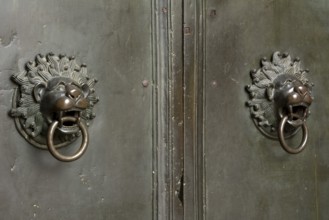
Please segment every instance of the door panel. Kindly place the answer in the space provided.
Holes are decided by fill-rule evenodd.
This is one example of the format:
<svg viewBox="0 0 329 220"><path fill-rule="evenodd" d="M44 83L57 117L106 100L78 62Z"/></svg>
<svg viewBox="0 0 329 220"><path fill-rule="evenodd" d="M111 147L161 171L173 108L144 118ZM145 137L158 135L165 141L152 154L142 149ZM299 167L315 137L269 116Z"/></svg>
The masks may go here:
<svg viewBox="0 0 329 220"><path fill-rule="evenodd" d="M0 11L0 108L1 112L0 185L0 213L4 219L148 219L181 219L183 214L188 219L243 219L325 219L329 214L326 208L328 189L327 135L326 112L329 107L326 97L329 91L327 84L329 65L326 60L328 51L329 4L324 0L301 1L271 0L221 0L152 1L148 0L94 1L80 0L60 1L56 0L6 1L2 0ZM28 144L17 132L13 120L7 114L11 107L13 90L17 86L9 80L11 75L24 70L24 63L35 58L38 53L45 54L49 53L75 55L77 60L87 64L90 75L97 78L96 91L101 100L95 107L96 117L89 128L90 142L87 152L81 159L71 163L58 162L46 151L41 151ZM313 92L315 100L311 108L312 114L308 120L309 138L306 149L298 155L290 155L284 152L277 141L270 140L260 134L253 123L245 103L249 99L244 87L251 82L248 70L258 68L260 59L266 55L269 60L274 51L288 52L294 57L300 57L304 67L311 70L309 78L316 85ZM300 134L292 142L299 142Z"/></svg>
<svg viewBox="0 0 329 220"><path fill-rule="evenodd" d="M329 91L328 78L329 65L327 61L329 45L328 40L328 33L329 21L327 17L329 10L329 3L323 0L313 1L289 1L279 0L275 1L205 0L206 28L205 35L205 99L204 106L205 118L204 127L206 219L325 219L328 214L328 175L327 175L329 163L327 158L329 134L327 133L326 114L329 104L326 98ZM312 114L308 120L309 138L305 151L296 155L287 154L280 146L279 142L268 139L257 130L250 117L249 110L244 103L249 99L244 87L251 82L249 69L259 69L261 57L267 56L269 60L274 51L288 52L294 57L300 57L303 67L310 69L309 79L315 84L314 91L315 100L311 108ZM294 139L298 145L301 137L297 135Z"/></svg>
<svg viewBox="0 0 329 220"><path fill-rule="evenodd" d="M1 141L0 158L0 196L1 200L0 209L2 219L127 219L152 219L153 147L152 132L153 119L152 100L152 40L151 29L152 13L151 0L135 1L131 0L109 1L97 0L93 1L83 0L60 1L56 0L32 0L30 1L1 1L0 14L0 76L1 116L2 122L0 126ZM31 146L17 132L13 120L7 114L11 107L11 101L15 85L10 80L10 75L24 70L24 63L35 58L38 53L46 54L52 51L56 54L66 54L74 57L81 63L87 63L89 74L99 79L95 92L100 96L100 101L95 107L96 117L89 128L90 142L87 151L83 157L73 163L63 163L56 160L46 151L42 151ZM150 84L142 86L142 80L147 80Z"/></svg>

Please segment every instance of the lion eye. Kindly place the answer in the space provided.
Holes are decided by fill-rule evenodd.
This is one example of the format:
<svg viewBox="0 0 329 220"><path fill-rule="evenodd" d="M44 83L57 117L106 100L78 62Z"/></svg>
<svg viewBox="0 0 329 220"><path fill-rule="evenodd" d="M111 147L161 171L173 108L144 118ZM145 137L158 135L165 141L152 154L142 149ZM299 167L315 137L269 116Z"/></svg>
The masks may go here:
<svg viewBox="0 0 329 220"><path fill-rule="evenodd" d="M58 87L57 85L56 90L61 91L65 91L66 89L65 90L65 85L63 84L58 84Z"/></svg>
<svg viewBox="0 0 329 220"><path fill-rule="evenodd" d="M295 82L291 79L287 79L284 83L285 84L289 84Z"/></svg>

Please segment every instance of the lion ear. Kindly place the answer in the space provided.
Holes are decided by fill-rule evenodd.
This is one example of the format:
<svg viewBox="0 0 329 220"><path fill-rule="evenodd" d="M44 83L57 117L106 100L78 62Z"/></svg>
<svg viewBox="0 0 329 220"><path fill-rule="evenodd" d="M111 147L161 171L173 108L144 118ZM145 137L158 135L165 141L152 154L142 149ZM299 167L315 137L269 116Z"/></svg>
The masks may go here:
<svg viewBox="0 0 329 220"><path fill-rule="evenodd" d="M90 86L89 88L88 84L83 84L81 88L83 92L83 93L85 96L85 97L89 96L90 92Z"/></svg>
<svg viewBox="0 0 329 220"><path fill-rule="evenodd" d="M272 101L274 97L274 86L275 85L271 84L266 88L266 94L269 101Z"/></svg>
<svg viewBox="0 0 329 220"><path fill-rule="evenodd" d="M37 84L34 88L33 91L33 93L34 97L37 102L40 102L42 97L43 97L46 87L46 84L42 83Z"/></svg>

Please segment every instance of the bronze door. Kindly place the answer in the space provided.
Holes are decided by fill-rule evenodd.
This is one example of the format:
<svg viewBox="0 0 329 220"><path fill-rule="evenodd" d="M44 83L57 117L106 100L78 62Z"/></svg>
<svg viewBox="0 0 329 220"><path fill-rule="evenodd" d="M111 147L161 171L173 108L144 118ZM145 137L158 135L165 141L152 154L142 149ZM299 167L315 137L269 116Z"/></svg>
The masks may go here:
<svg viewBox="0 0 329 220"><path fill-rule="evenodd" d="M198 152L199 164L194 174L202 177L201 186L195 196L203 213L194 219L310 219L328 219L328 189L328 135L326 110L328 106L327 95L329 91L327 76L329 69L327 60L328 56L328 32L329 22L328 18L329 6L328 2L322 0L306 1L228 1L204 0L198 10L202 18L199 38L203 47L199 60L200 66L196 77L204 83L195 87L199 106L196 116L199 128L194 152ZM266 137L259 132L251 119L249 109L245 104L250 98L244 87L251 83L250 70L261 68L260 62L264 56L270 62L275 51L288 52L292 58L300 58L303 68L311 70L307 77L315 84L313 90L314 102L311 108L312 113L307 122L309 130L309 138L305 150L295 155L289 154L282 149L279 142ZM289 143L297 146L301 139L301 132Z"/></svg>
<svg viewBox="0 0 329 220"><path fill-rule="evenodd" d="M155 166L154 161L153 97L154 64L152 38L152 25L154 5L151 0L135 1L126 0L114 1L81 1L34 0L30 1L1 1L0 14L0 31L1 123L0 127L1 141L0 196L1 200L0 211L1 219L138 219L142 220L153 219ZM100 100L94 109L96 116L89 128L90 143L86 152L79 160L69 163L56 161L48 152L35 148L24 140L16 130L14 121L8 114L11 108L14 88L18 86L10 80L12 74L25 71L25 65L29 60L34 61L37 54L47 55L51 52L57 55L75 56L78 63L86 63L90 75L98 79L95 89ZM63 149L62 154L73 153ZM79 139L75 145L81 144Z"/></svg>
<svg viewBox="0 0 329 220"><path fill-rule="evenodd" d="M113 219L117 220L180 219L190 220L253 219L327 219L328 168L327 155L328 136L326 127L327 93L328 51L329 3L324 0L261 0L184 0L180 1L166 0L120 0L68 1L48 0L10 1L2 0L0 10L0 106L2 122L0 126L1 148L0 212L3 219ZM26 71L28 62L35 60L38 54L48 55L52 52L57 55L75 56L78 63L86 63L89 75L98 79L95 89L100 100L94 108L96 117L88 128L90 140L86 153L77 161L65 163L56 160L47 152L33 147L18 133L10 113L13 103L14 89L18 86L9 79L14 74ZM295 155L288 154L280 146L279 142L267 138L258 131L253 122L248 108L245 104L250 98L244 87L251 83L249 70L261 68L260 61L265 56L269 61L275 51L288 52L293 58L300 57L303 67L310 70L308 77L315 85L312 93L315 98L308 121L309 137L305 150ZM78 141L72 146L59 151L68 155L79 145ZM302 136L300 132L289 144L297 144Z"/></svg>

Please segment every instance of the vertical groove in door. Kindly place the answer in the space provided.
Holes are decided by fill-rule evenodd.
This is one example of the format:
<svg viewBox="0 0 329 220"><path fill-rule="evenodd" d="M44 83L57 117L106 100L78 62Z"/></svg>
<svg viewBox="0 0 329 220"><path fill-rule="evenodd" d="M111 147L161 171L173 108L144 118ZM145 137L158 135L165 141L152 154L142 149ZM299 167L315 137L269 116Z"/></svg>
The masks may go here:
<svg viewBox="0 0 329 220"><path fill-rule="evenodd" d="M189 0L176 1L172 0L162 1L158 0L153 3L153 32L154 80L154 95L153 99L154 107L154 174L154 219L173 220L184 219L188 220L205 219L204 209L206 200L204 190L205 182L204 169L203 129L204 87L205 67L204 63L205 45L204 34L205 28L204 9L205 1Z"/></svg>
<svg viewBox="0 0 329 220"><path fill-rule="evenodd" d="M154 153L153 166L154 166L153 173L153 185L154 189L153 196L154 200L153 207L153 216L154 220L161 219L160 216L164 216L166 208L167 200L166 194L161 193L166 187L165 178L166 168L164 164L166 159L160 153L161 149L166 146L166 135L166 109L162 106L166 106L166 100L162 94L166 92L166 88L162 85L165 83L165 79L161 78L161 76L165 75L166 69L161 65L163 57L164 56L161 52L160 47L163 43L162 35L163 35L161 30L163 25L162 20L158 15L159 1L153 1L152 10L152 35L153 42L152 46L153 50L153 118L153 142Z"/></svg>
<svg viewBox="0 0 329 220"><path fill-rule="evenodd" d="M182 61L183 63L181 26L182 22L182 1L164 0L157 0L152 3L152 20L153 74L153 116L154 120L153 127L153 131L154 135L153 140L154 150L153 171L153 218L161 220L176 220L183 218L183 205L179 198L181 177L183 166L183 93L182 87L183 81Z"/></svg>
<svg viewBox="0 0 329 220"><path fill-rule="evenodd" d="M206 198L204 197L205 185L204 147L203 140L204 128L203 124L204 114L204 88L205 66L204 62L205 50L205 17L205 1L191 0L184 1L183 17L183 31L184 73L184 154L184 211L184 220L190 220L205 219L205 206Z"/></svg>
<svg viewBox="0 0 329 220"><path fill-rule="evenodd" d="M183 177L184 172L183 167L184 155L183 151L184 141L183 137L184 127L184 109L183 86L183 53L182 21L183 1L169 0L168 21L168 25L169 31L168 36L169 42L168 46L169 50L169 64L170 68L169 75L169 150L169 168L171 176L170 177L170 188L171 218L173 220L179 220L183 218L183 208L184 204L183 195Z"/></svg>
<svg viewBox="0 0 329 220"><path fill-rule="evenodd" d="M198 20L199 28L198 53L199 55L198 64L198 89L199 91L197 99L197 110L198 108L197 120L198 124L197 129L197 139L198 153L197 155L199 168L198 169L199 175L197 197L198 195L199 207L200 211L198 214L198 220L206 220L206 170L206 163L204 155L205 155L205 151L204 136L205 132L204 128L206 99L205 98L206 66L205 62L206 58L206 22L206 0L198 1L197 14L199 11Z"/></svg>
<svg viewBox="0 0 329 220"><path fill-rule="evenodd" d="M153 156L153 220L168 220L168 195L167 191L168 185L168 175L167 158L168 154L167 150L168 146L168 110L167 108L168 104L167 95L168 91L167 87L168 83L168 65L167 61L168 53L165 49L167 44L167 21L159 11L166 5L167 1L156 1L152 1L152 35L153 43L152 41L153 55L153 149L154 147Z"/></svg>

